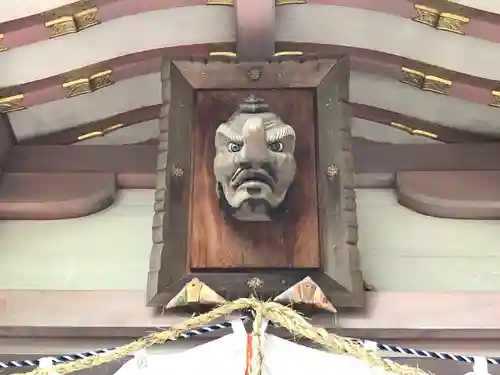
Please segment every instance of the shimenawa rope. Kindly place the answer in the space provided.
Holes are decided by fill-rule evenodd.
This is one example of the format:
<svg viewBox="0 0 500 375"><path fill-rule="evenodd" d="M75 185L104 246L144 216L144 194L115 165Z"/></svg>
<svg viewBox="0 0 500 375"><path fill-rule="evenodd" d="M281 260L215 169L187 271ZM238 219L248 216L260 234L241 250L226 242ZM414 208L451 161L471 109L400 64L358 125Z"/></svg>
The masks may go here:
<svg viewBox="0 0 500 375"><path fill-rule="evenodd" d="M47 368L39 368L23 374L28 375L48 375L52 373L65 374L90 368L125 357L145 348L171 340L178 339L183 333L211 323L236 311L250 309L256 311L256 320L264 318L287 330L294 335L303 337L319 344L332 353L349 355L365 361L371 365L401 375L429 375L429 373L417 368L398 364L380 357L375 353L364 348L355 340L328 333L325 329L313 326L301 315L290 308L274 302L266 302L260 301L253 297L243 298L223 304L209 312L201 315L192 317L182 323L160 332L154 332L135 341L99 355L85 358ZM256 370L261 371L262 366L256 361ZM257 375L253 370L251 375ZM12 375L23 375L20 373Z"/></svg>

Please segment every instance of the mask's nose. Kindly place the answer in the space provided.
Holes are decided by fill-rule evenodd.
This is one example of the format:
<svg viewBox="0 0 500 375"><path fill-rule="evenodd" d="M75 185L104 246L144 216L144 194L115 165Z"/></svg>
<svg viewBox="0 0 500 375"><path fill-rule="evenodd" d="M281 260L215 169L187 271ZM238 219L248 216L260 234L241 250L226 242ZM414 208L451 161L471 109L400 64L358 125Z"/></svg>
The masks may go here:
<svg viewBox="0 0 500 375"><path fill-rule="evenodd" d="M244 146L242 150L240 163L248 167L248 164L254 165L256 163L261 164L268 161L269 151L267 145L266 134L263 119L256 116L248 119L243 126L242 130L242 134L244 142Z"/></svg>

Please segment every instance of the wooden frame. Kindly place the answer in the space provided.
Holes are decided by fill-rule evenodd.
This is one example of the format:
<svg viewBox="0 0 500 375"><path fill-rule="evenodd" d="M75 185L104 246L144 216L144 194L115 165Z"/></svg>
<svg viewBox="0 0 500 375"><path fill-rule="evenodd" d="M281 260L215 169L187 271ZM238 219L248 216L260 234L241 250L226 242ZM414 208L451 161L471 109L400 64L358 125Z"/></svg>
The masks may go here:
<svg viewBox="0 0 500 375"><path fill-rule="evenodd" d="M363 311L347 311L340 313L335 320L330 316L312 318L312 323L341 335L376 340L436 340L497 340L500 336L500 292L366 292L367 309ZM85 338L137 338L149 331L178 324L186 319L186 316L164 315L154 314L150 308L144 307L144 294L143 290L113 291L63 291L29 290L12 291L0 291L0 337L7 337L11 345L14 338Z"/></svg>
<svg viewBox="0 0 500 375"><path fill-rule="evenodd" d="M153 234L154 245L151 254L147 293L147 306L164 306L195 276L227 300L249 295L253 290L248 284L249 280L258 278L263 287L257 291L263 299L275 296L310 275L336 307L360 307L365 303L357 244L357 229L353 166L348 108L346 102L348 98L349 69L348 60L313 59L304 61L278 60L265 63L197 62L165 62L162 71L164 105L162 110L161 129L168 132L168 144L160 149L158 161L158 175ZM196 89L273 89L299 88L315 90L318 128L318 153L317 174L322 267L318 270L283 269L270 271L256 270L213 273L209 272L190 272L188 258L187 239L191 168L191 155L192 133L195 111L194 105Z"/></svg>

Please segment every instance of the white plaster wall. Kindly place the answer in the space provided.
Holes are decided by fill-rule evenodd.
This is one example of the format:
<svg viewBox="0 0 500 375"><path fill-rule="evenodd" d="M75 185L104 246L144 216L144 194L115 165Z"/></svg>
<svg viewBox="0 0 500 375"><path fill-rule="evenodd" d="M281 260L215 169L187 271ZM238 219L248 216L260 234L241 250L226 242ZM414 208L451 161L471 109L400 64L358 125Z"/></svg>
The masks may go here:
<svg viewBox="0 0 500 375"><path fill-rule="evenodd" d="M151 244L151 225L153 214L153 190L125 190L120 192L117 202L107 210L85 218L54 221L0 221L0 289L97 290L140 290L144 288ZM393 192L389 190L364 189L357 191L358 215L360 235L359 246L362 254L363 270L366 280L382 291L443 291L500 290L500 252L495 244L500 241L500 221L458 220L433 218L418 214L398 205Z"/></svg>
<svg viewBox="0 0 500 375"><path fill-rule="evenodd" d="M141 289L145 288L151 241L151 226L153 215L154 190L121 190L114 205L99 213L78 219L47 221L0 221L0 289L45 289L49 290L66 289L84 290L101 289L107 290L134 289Z"/></svg>

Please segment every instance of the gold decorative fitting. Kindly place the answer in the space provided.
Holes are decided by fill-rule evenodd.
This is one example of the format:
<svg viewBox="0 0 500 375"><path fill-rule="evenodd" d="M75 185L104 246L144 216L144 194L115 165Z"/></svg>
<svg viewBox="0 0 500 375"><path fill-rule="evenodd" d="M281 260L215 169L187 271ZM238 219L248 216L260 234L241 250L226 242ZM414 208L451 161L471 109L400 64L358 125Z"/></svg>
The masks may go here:
<svg viewBox="0 0 500 375"><path fill-rule="evenodd" d="M446 31L462 35L465 33L461 30L463 24L469 23L470 19L466 17L454 14L448 13L441 13L436 27L439 30Z"/></svg>
<svg viewBox="0 0 500 375"><path fill-rule="evenodd" d="M277 52L273 55L276 57L285 56L302 56L303 54L303 52L299 51L283 51L281 52Z"/></svg>
<svg viewBox="0 0 500 375"><path fill-rule="evenodd" d="M307 4L307 0L276 0L275 6L276 5L280 5L297 4Z"/></svg>
<svg viewBox="0 0 500 375"><path fill-rule="evenodd" d="M422 88L422 90L426 91L430 91L436 93L445 95L447 94L446 90L447 90L451 87L452 81L444 79L440 77L429 75L428 77L426 74Z"/></svg>
<svg viewBox="0 0 500 375"><path fill-rule="evenodd" d="M250 288L256 290L254 289L260 288L263 286L264 282L260 279L256 277L253 277L247 281L247 284Z"/></svg>
<svg viewBox="0 0 500 375"><path fill-rule="evenodd" d="M469 23L470 18L455 14L443 12L443 13L436 9L432 8L423 5L415 4L414 7L417 14L412 20L435 28L439 30L451 32L463 35L464 33L461 29L463 24Z"/></svg>
<svg viewBox="0 0 500 375"><path fill-rule="evenodd" d="M20 94L16 95L2 98L0 98L0 113L7 113L25 109L25 107L21 104L24 98L24 94Z"/></svg>
<svg viewBox="0 0 500 375"><path fill-rule="evenodd" d="M193 278L190 282L188 282L178 294L171 300L168 303L165 307L167 309L186 306L191 304L210 305L214 305L226 302L226 300L197 278Z"/></svg>
<svg viewBox="0 0 500 375"><path fill-rule="evenodd" d="M209 56L216 56L233 57L237 57L237 54L233 52L210 52Z"/></svg>
<svg viewBox="0 0 500 375"><path fill-rule="evenodd" d="M440 15L440 12L436 9L421 5L415 3L414 7L416 11L417 15L411 19L414 21L428 25L433 27L437 26Z"/></svg>
<svg viewBox="0 0 500 375"><path fill-rule="evenodd" d="M493 102L489 106L500 107L500 91L493 90L492 93L493 98Z"/></svg>
<svg viewBox="0 0 500 375"><path fill-rule="evenodd" d="M275 302L286 303L294 303L302 305L306 305L328 311L336 314L337 310L318 285L310 277L306 277L301 281L289 288L274 299Z"/></svg>
<svg viewBox="0 0 500 375"><path fill-rule="evenodd" d="M99 72L92 75L88 78L82 78L63 83L63 87L68 89L68 93L67 96L68 98L84 94L93 92L105 87L112 85L114 83L111 79L112 70L104 70L106 71Z"/></svg>
<svg viewBox="0 0 500 375"><path fill-rule="evenodd" d="M339 171L339 167L337 166L338 165L330 164L327 169L327 177L331 178L330 179L337 175L338 175Z"/></svg>
<svg viewBox="0 0 500 375"><path fill-rule="evenodd" d="M234 0L207 0L206 5L219 5L234 6Z"/></svg>
<svg viewBox="0 0 500 375"><path fill-rule="evenodd" d="M90 81L93 92L100 89L111 85L114 83L111 79L112 70L104 70L106 71L99 72L90 76Z"/></svg>
<svg viewBox="0 0 500 375"><path fill-rule="evenodd" d="M445 95L447 94L447 90L451 87L453 81L432 75L427 75L420 71L404 67L401 68L403 76L401 82L414 86L423 90Z"/></svg>
<svg viewBox="0 0 500 375"><path fill-rule="evenodd" d="M425 74L419 71L412 69L404 67L401 68L403 75L402 82L419 88L422 88L425 78Z"/></svg>
<svg viewBox="0 0 500 375"><path fill-rule="evenodd" d="M50 38L58 37L69 34L76 33L78 30L74 18L71 16L65 16L46 22L45 25L46 27L51 28L51 33Z"/></svg>
<svg viewBox="0 0 500 375"><path fill-rule="evenodd" d="M179 178L183 176L184 172L184 170L178 166L173 164L171 172L172 176L177 177Z"/></svg>
<svg viewBox="0 0 500 375"><path fill-rule="evenodd" d="M4 38L4 34L0 34L0 52L7 51L5 50L9 49L1 45L2 42Z"/></svg>
<svg viewBox="0 0 500 375"><path fill-rule="evenodd" d="M247 71L247 75L250 81L257 81L260 79L262 72L261 68L257 67L252 67Z"/></svg>
<svg viewBox="0 0 500 375"><path fill-rule="evenodd" d="M109 133L119 129L123 127L125 125L121 123L113 125L112 125L98 131L89 132L79 136L76 141L82 141L88 139L97 137L101 137Z"/></svg>
<svg viewBox="0 0 500 375"><path fill-rule="evenodd" d="M73 17L75 21L77 28L78 31L94 26L99 24L100 22L97 18L98 7L93 7L95 8L88 9L74 14Z"/></svg>
<svg viewBox="0 0 500 375"><path fill-rule="evenodd" d="M83 79L79 79L63 83L63 87L68 89L67 97L69 98L92 92L92 89L90 84L90 80L87 78L81 78Z"/></svg>
<svg viewBox="0 0 500 375"><path fill-rule="evenodd" d="M388 125L390 126L397 129L404 131L411 135L420 136L432 139L438 139L438 135L433 133L429 132L419 129L414 129L406 125L400 123L394 122L392 122Z"/></svg>
<svg viewBox="0 0 500 375"><path fill-rule="evenodd" d="M82 30L101 23L97 18L98 7L94 7L89 9L78 12L72 15L63 16L47 22L45 24L46 27L51 28L51 34L50 38L58 37L69 34L76 33Z"/></svg>

